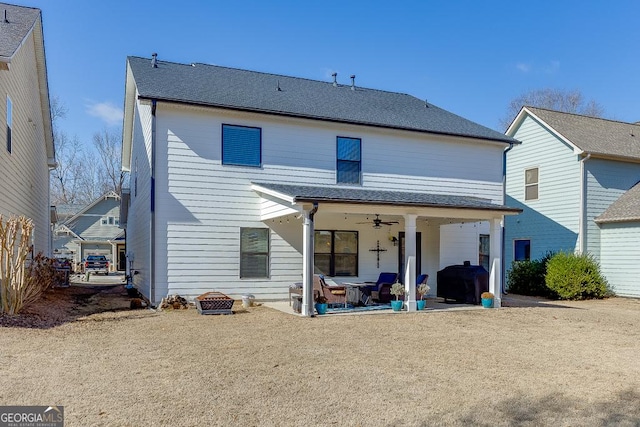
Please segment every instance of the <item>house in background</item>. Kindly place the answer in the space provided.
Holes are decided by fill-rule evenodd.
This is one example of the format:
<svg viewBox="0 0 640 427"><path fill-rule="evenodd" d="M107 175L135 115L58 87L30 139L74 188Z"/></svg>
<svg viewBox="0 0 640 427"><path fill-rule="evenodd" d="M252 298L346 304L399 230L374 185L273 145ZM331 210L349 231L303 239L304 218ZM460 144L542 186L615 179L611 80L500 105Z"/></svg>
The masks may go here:
<svg viewBox="0 0 640 427"><path fill-rule="evenodd" d="M77 267L88 255L105 255L110 263L110 271L125 271L125 250L124 231L119 227L120 209L120 196L114 192L109 192L72 214L68 214L73 208L61 210L68 213L65 218L64 215L54 229L54 256L71 259Z"/></svg>
<svg viewBox="0 0 640 427"><path fill-rule="evenodd" d="M338 283L376 280L381 272L398 272L408 288L408 309L415 309L414 290L417 274L426 273L435 295L437 271L450 264L477 263L483 257L489 258L491 287L500 303L501 224L503 217L520 211L503 205L503 154L506 147L518 141L408 95L358 87L353 76L349 84L319 81L202 64L183 64L161 61L133 56L127 59L122 158L123 169L131 173L127 224L127 254L136 287L154 303L173 293L192 297L214 289L236 298L248 292L260 299L287 298L290 283L304 282L302 313L310 316L312 273L321 272ZM482 237L486 253L479 253Z"/></svg>
<svg viewBox="0 0 640 427"><path fill-rule="evenodd" d="M625 296L640 296L640 284L636 280L640 256L638 245L640 234L640 207L637 184L640 180L640 125L578 115L524 106L505 134L523 142L507 152L506 187L507 205L523 208L522 215L507 218L505 225L505 262L508 270L513 260L538 259L550 251L590 252L599 260L602 270L617 294Z"/></svg>
<svg viewBox="0 0 640 427"><path fill-rule="evenodd" d="M33 220L35 226L33 239L34 253L42 252L48 256L51 252L51 223L55 216L49 202L49 169L55 166L55 158L48 87L41 11L37 9L0 3L0 84L0 162L0 214L6 217L12 215L23 215Z"/></svg>

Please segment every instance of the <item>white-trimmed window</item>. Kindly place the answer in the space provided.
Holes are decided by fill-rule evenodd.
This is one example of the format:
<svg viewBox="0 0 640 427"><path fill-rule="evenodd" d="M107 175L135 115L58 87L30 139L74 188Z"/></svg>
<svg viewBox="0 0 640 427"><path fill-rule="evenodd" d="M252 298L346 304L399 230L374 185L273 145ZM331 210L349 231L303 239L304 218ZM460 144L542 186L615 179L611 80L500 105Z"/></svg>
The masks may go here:
<svg viewBox="0 0 640 427"><path fill-rule="evenodd" d="M531 168L525 170L525 200L537 200L539 197L539 168Z"/></svg>
<svg viewBox="0 0 640 427"><path fill-rule="evenodd" d="M269 237L269 228L240 228L240 278L269 278L270 246Z"/></svg>
<svg viewBox="0 0 640 427"><path fill-rule="evenodd" d="M6 117L7 128L6 133L6 147L8 152L11 153L12 151L12 103L11 99L7 94Z"/></svg>
<svg viewBox="0 0 640 427"><path fill-rule="evenodd" d="M531 243L529 239L518 239L514 241L514 261L523 261L531 259Z"/></svg>
<svg viewBox="0 0 640 427"><path fill-rule="evenodd" d="M101 226L110 226L119 225L119 219L118 217L110 216L106 216L101 218Z"/></svg>

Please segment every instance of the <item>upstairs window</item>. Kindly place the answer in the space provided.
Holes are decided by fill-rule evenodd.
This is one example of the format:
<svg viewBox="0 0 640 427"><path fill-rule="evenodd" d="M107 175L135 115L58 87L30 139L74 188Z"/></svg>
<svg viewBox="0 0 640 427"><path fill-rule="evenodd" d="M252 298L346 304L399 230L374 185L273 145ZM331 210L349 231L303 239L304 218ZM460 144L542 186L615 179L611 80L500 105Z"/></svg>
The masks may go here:
<svg viewBox="0 0 640 427"><path fill-rule="evenodd" d="M7 96L7 100L6 121L7 125L6 140L6 147L8 152L11 153L12 151L12 102L9 96Z"/></svg>
<svg viewBox="0 0 640 427"><path fill-rule="evenodd" d="M247 127L231 125L222 125L222 164L229 165L261 167L261 128Z"/></svg>
<svg viewBox="0 0 640 427"><path fill-rule="evenodd" d="M361 184L361 139L342 137L337 137L337 183L348 184Z"/></svg>
<svg viewBox="0 0 640 427"><path fill-rule="evenodd" d="M533 168L525 170L525 200L538 200L538 190L539 172L538 168Z"/></svg>

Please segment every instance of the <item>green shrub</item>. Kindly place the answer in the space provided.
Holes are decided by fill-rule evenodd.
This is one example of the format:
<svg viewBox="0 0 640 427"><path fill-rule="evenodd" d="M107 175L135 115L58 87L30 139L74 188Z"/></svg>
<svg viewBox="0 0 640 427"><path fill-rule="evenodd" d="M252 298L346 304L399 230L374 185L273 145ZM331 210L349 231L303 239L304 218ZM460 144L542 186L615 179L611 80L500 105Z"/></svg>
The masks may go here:
<svg viewBox="0 0 640 427"><path fill-rule="evenodd" d="M563 252L559 252L549 260L545 277L546 286L556 294L559 299L579 299L602 298L613 295L606 280L601 273L599 265L593 256L589 254L578 254Z"/></svg>
<svg viewBox="0 0 640 427"><path fill-rule="evenodd" d="M553 292L546 286L545 277L548 260L552 257L553 253L548 253L544 257L538 260L513 261L511 269L508 274L507 281L507 287L509 292L524 295L534 296L553 297Z"/></svg>

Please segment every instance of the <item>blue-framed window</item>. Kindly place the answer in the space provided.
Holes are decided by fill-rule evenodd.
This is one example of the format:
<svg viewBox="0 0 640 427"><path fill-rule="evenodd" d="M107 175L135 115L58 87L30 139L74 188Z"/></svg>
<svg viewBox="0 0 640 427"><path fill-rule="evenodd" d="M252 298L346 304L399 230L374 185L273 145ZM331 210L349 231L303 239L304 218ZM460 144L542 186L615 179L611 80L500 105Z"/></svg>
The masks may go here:
<svg viewBox="0 0 640 427"><path fill-rule="evenodd" d="M9 96L7 96L7 100L6 121L7 126L6 139L6 147L8 152L11 153L12 151L12 102Z"/></svg>
<svg viewBox="0 0 640 427"><path fill-rule="evenodd" d="M523 239L519 240L514 240L514 260L518 261L531 260L531 249L530 240L526 239L527 240Z"/></svg>
<svg viewBox="0 0 640 427"><path fill-rule="evenodd" d="M337 137L337 183L350 184L361 184L361 139L357 138Z"/></svg>
<svg viewBox="0 0 640 427"><path fill-rule="evenodd" d="M222 164L227 165L231 165L261 167L261 128L222 124Z"/></svg>

